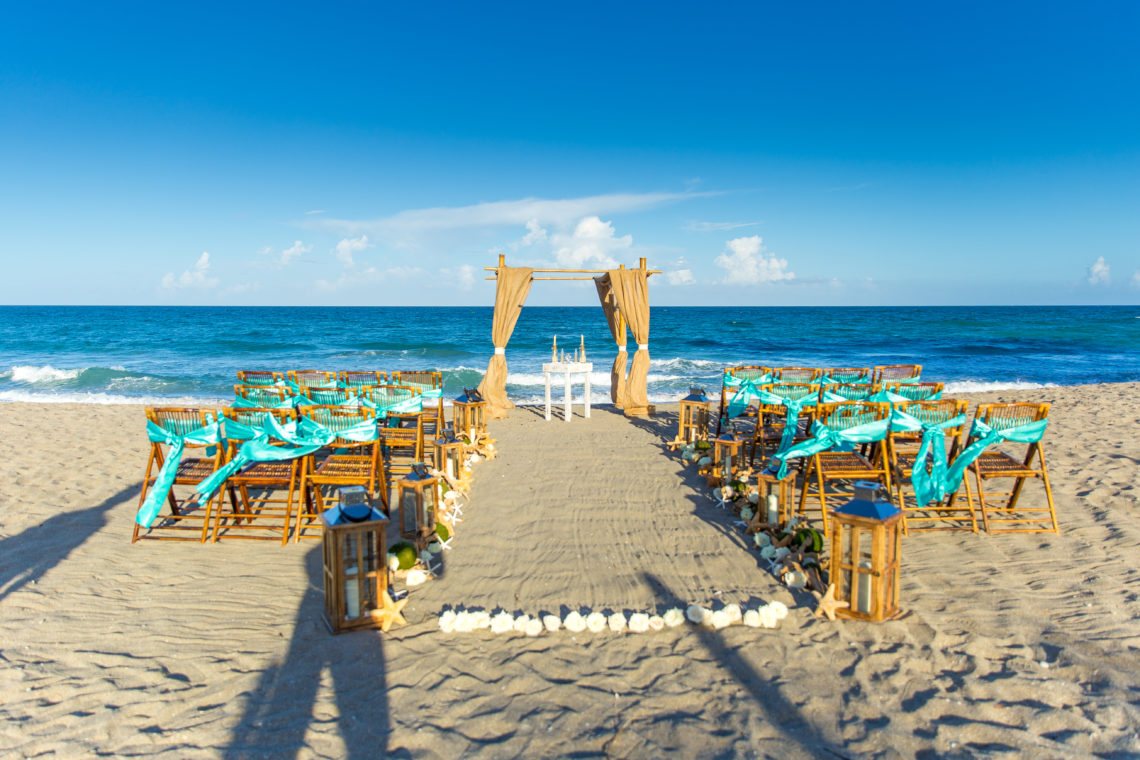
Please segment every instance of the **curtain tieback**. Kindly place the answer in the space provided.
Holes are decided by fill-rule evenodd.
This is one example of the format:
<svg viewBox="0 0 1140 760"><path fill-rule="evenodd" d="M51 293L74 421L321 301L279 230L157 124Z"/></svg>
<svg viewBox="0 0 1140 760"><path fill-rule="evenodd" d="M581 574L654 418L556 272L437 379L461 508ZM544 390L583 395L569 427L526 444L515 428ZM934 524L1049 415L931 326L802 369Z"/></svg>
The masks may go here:
<svg viewBox="0 0 1140 760"><path fill-rule="evenodd" d="M505 347L495 347L494 352L495 355L505 355Z"/></svg>
<svg viewBox="0 0 1140 760"><path fill-rule="evenodd" d="M648 351L649 349L649 345L647 344L638 344L638 349L639 351L643 350Z"/></svg>

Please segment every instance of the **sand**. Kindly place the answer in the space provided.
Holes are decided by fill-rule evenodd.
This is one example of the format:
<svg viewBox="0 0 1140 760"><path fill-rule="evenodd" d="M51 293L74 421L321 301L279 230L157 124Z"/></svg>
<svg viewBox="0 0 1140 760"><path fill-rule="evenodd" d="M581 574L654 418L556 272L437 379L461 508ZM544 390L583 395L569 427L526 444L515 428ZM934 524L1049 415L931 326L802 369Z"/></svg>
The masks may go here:
<svg viewBox="0 0 1140 760"><path fill-rule="evenodd" d="M1044 400L1055 404L1046 443L1062 533L1022 535L925 534L904 539L902 598L907 617L889 624L827 623L760 569L757 556L663 441L673 436L673 408L648 421L630 421L604 408L566 424L522 408L492 427L502 455L477 467L473 499L439 578L413 591L404 628L331 637L320 620L319 544L129 542L146 449L140 407L4 404L0 410L0 756L332 757L691 756L708 757L1137 756L1140 655L1137 473L1140 384L1122 384L980 394L970 400ZM793 608L778 630L682 628L651 635L558 633L534 638L440 633L436 615L447 605L498 607L534 614L582 605L604 610L654 610L680 603L758 602L779 599Z"/></svg>

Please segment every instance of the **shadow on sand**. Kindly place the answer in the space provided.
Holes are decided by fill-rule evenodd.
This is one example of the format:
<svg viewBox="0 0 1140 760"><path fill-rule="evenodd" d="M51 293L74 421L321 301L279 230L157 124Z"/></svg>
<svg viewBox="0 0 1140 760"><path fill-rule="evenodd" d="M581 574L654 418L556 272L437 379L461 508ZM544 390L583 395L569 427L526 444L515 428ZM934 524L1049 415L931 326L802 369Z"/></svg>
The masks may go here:
<svg viewBox="0 0 1140 760"><path fill-rule="evenodd" d="M333 722L345 749L339 756L351 758L411 757L406 750L389 748L391 728L383 645L379 631L367 631L333 636L322 621L323 600L321 547L316 546L305 555L309 584L296 613L290 645L283 661L266 669L255 688L247 694L243 715L223 756L228 759L297 757L307 747L306 736L311 727L321 731L319 724ZM336 705L336 718L323 709L316 709L325 673Z"/></svg>

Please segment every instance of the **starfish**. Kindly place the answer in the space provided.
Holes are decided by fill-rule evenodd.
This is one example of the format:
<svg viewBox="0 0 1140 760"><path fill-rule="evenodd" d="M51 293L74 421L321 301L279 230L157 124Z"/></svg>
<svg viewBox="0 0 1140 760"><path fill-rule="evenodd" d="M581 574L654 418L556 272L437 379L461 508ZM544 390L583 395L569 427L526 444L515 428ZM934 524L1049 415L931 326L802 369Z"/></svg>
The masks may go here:
<svg viewBox="0 0 1140 760"><path fill-rule="evenodd" d="M827 588L826 593L819 598L819 604L815 612L816 617L826 616L831 621L836 621L836 610L847 609L851 606L848 601L839 601L835 598L836 590L835 584L830 584Z"/></svg>
<svg viewBox="0 0 1140 760"><path fill-rule="evenodd" d="M382 632L387 633L395 622L401 625L408 624L402 613L402 609L407 603L408 599L404 598L394 602L386 588L381 593L381 607L372 611L372 617L379 622Z"/></svg>
<svg viewBox="0 0 1140 760"><path fill-rule="evenodd" d="M679 436L677 436L673 440L665 445L671 450L685 446L688 443Z"/></svg>

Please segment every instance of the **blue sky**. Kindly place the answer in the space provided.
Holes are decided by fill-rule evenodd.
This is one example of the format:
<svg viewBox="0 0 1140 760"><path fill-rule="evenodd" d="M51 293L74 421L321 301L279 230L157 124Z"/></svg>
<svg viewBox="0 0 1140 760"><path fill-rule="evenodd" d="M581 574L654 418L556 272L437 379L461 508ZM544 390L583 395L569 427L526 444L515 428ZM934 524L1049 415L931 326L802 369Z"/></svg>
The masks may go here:
<svg viewBox="0 0 1140 760"><path fill-rule="evenodd" d="M8 275L0 281L2 303L263 304L492 304L493 288L481 271L504 252L509 263L603 268L645 257L657 269L650 297L655 304L832 304L1135 303L1140 300L1140 64L1135 45L1140 9L1136 4L971 3L573 4L368 4L336 7L278 4L105 5L47 3L8 8L0 33L0 254ZM540 283L530 304L593 304L590 284Z"/></svg>

